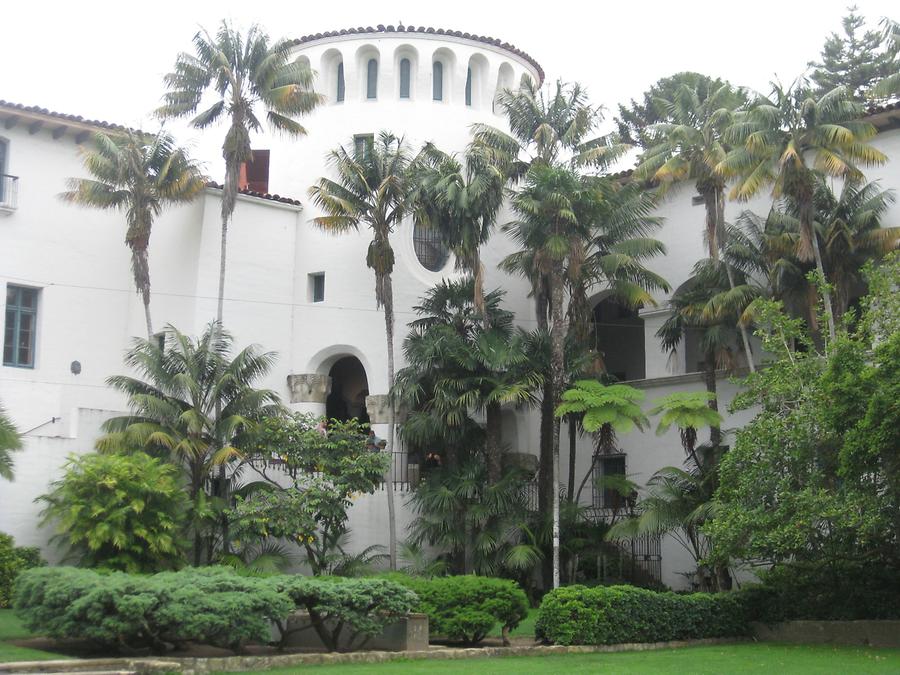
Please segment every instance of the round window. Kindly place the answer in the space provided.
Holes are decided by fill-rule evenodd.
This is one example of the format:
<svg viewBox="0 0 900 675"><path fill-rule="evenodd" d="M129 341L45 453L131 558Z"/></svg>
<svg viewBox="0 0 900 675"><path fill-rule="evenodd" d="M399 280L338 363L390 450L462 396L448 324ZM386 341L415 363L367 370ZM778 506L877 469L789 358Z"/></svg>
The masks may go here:
<svg viewBox="0 0 900 675"><path fill-rule="evenodd" d="M449 253L441 238L439 231L436 227L427 227L415 225L413 231L413 243L416 256L423 267L433 272L437 272L443 269L447 262Z"/></svg>

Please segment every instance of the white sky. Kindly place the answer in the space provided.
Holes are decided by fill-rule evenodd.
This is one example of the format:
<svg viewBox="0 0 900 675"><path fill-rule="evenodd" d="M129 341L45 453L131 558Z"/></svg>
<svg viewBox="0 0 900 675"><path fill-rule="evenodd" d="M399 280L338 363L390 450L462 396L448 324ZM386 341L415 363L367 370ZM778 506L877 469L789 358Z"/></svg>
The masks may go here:
<svg viewBox="0 0 900 675"><path fill-rule="evenodd" d="M756 0L752 2L639 0L589 3L570 0L495 2L469 0L311 1L274 2L238 0L161 0L153 1L52 0L43 2L7 0L0 14L0 99L150 129L156 126L149 114L159 103L163 74L171 69L177 52L191 49L190 39L200 25L212 29L224 17L243 28L256 21L274 37L293 37L354 26L385 24L428 25L500 38L531 54L544 68L550 81L560 78L585 84L593 102L605 105L611 120L618 103L637 97L659 78L686 69L726 78L736 84L764 90L775 74L788 83L805 70L807 62L817 58L827 33L840 29L840 20L851 0L790 1ZM172 127L182 142L193 146L216 180L221 131L209 130L201 140L196 132ZM900 14L891 0L857 0L858 10L874 24L883 16Z"/></svg>

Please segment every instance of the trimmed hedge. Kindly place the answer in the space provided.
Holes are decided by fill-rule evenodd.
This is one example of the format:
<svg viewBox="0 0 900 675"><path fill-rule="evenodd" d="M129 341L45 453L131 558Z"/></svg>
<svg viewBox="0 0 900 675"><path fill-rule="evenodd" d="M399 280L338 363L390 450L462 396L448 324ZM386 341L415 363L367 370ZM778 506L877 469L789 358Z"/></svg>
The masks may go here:
<svg viewBox="0 0 900 675"><path fill-rule="evenodd" d="M248 641L271 642L272 623L284 626L288 616L298 608L307 610L321 626L333 631L336 623L345 626L347 631L363 637L380 631L385 621L409 611L416 597L402 586L383 580L334 580L284 575L269 577L246 577L224 567L192 568L149 575L133 575L121 572L102 572L78 568L59 567L28 570L17 578L14 607L28 629L50 637L87 639L102 647L131 649L149 647L161 653L169 645L193 641L240 650Z"/></svg>
<svg viewBox="0 0 900 675"><path fill-rule="evenodd" d="M718 594L697 593L681 595L670 592L657 592L630 586L587 587L583 586L569 586L556 589L545 595L539 611L536 627L536 637L558 645L590 645L668 641L675 640L740 636L748 634L749 628L742 603L737 594L722 593Z"/></svg>
<svg viewBox="0 0 900 675"><path fill-rule="evenodd" d="M35 547L16 547L13 537L4 533L0 533L0 609L9 607L11 603L14 582L19 573L30 568L42 566L46 563L41 559L39 549Z"/></svg>
<svg viewBox="0 0 900 675"><path fill-rule="evenodd" d="M506 631L513 629L527 616L528 610L527 596L517 583L511 580L470 575L462 576L434 577L430 579L409 577L401 574L394 574L387 577L413 590L419 599L415 610L428 615L430 634L469 644L480 642L498 624Z"/></svg>

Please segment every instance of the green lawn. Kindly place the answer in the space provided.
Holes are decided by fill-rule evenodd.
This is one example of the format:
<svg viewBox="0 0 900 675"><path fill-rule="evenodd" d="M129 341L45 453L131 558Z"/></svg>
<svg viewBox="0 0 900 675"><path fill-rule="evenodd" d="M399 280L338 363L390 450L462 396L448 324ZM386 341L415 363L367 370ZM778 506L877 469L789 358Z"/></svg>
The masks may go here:
<svg viewBox="0 0 900 675"><path fill-rule="evenodd" d="M832 674L843 673L863 674L900 673L900 650L887 650L817 646L794 646L759 644L737 644L722 646L697 647L654 651L555 656L481 658L468 660L399 661L371 665L321 666L303 666L272 670L267 673L298 673L312 671L319 675L384 675L397 673L402 675L451 673L528 675L549 673L584 674L605 673L619 675L669 673L681 675L757 674L774 675Z"/></svg>
<svg viewBox="0 0 900 675"><path fill-rule="evenodd" d="M534 637L535 625L538 614L538 609L536 608L529 609L527 617L521 622L519 626L510 632L510 637ZM495 631L495 637L501 637L501 630L498 626Z"/></svg>
<svg viewBox="0 0 900 675"><path fill-rule="evenodd" d="M47 660L52 660L70 658L63 655L15 646L7 643L6 641L30 637L30 633L10 609L0 610L0 662Z"/></svg>

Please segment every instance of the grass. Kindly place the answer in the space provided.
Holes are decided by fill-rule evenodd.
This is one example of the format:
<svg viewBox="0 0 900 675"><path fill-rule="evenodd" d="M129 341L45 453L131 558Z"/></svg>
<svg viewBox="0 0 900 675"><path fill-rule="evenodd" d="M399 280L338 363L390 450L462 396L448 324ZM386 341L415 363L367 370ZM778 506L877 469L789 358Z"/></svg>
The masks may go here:
<svg viewBox="0 0 900 675"><path fill-rule="evenodd" d="M536 608L529 609L527 617L514 629L510 631L510 637L534 637L535 631L535 624L538 614L538 609ZM501 630L498 626L495 631L495 637L501 637Z"/></svg>
<svg viewBox="0 0 900 675"><path fill-rule="evenodd" d="M7 641L32 637L32 633L26 629L12 611L8 609L0 609L0 663L6 662L23 661L53 660L69 658L64 655L16 646L8 643Z"/></svg>
<svg viewBox="0 0 900 675"><path fill-rule="evenodd" d="M479 673L495 675L511 674L520 675L552 673L621 675L669 673L681 675L756 674L789 673L793 675L844 673L867 674L900 673L900 650L821 646L801 646L747 643L743 644L682 648L657 651L518 657L478 658L464 661L443 660L397 661L371 665L355 664L336 666L302 666L264 671L270 674L314 671L318 675L434 675L464 672L474 675Z"/></svg>

